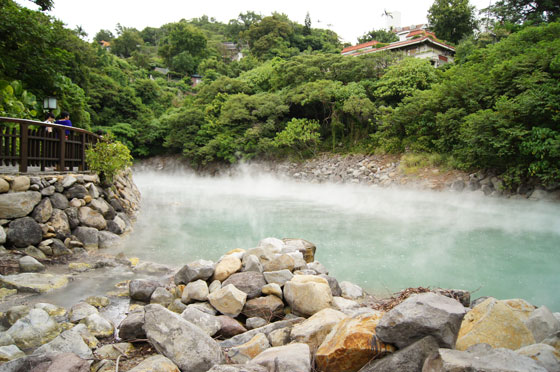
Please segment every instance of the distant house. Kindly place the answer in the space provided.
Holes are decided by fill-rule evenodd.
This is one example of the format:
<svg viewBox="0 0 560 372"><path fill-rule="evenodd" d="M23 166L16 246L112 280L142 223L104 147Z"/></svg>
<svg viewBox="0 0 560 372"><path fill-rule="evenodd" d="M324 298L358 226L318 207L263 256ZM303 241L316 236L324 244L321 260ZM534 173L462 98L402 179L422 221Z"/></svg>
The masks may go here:
<svg viewBox="0 0 560 372"><path fill-rule="evenodd" d="M222 43L223 51L223 57L231 60L232 61L238 61L242 59L243 58L243 54L241 51L242 47L239 45L235 43L231 42L224 42Z"/></svg>
<svg viewBox="0 0 560 372"><path fill-rule="evenodd" d="M357 56L387 50L397 51L416 58L429 59L432 64L437 67L447 63L452 63L455 52L454 48L437 39L434 33L426 30L424 25L419 25L413 29L409 27L396 29L394 30L399 38L404 34L404 40L400 40L392 43L386 44L375 41L376 40L343 49L341 54L348 56Z"/></svg>
<svg viewBox="0 0 560 372"><path fill-rule="evenodd" d="M110 51L110 49L111 43L107 41L103 40L99 41L99 43L100 46L108 51Z"/></svg>
<svg viewBox="0 0 560 372"><path fill-rule="evenodd" d="M191 74L191 86L194 87L195 87L202 82L202 76L197 74L193 74L192 76Z"/></svg>

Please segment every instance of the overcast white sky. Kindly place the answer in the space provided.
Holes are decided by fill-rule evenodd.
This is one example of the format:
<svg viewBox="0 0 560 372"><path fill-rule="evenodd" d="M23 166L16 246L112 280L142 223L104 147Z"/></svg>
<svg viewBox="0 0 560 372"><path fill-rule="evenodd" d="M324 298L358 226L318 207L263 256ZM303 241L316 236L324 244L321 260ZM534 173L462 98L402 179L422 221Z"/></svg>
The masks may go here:
<svg viewBox="0 0 560 372"><path fill-rule="evenodd" d="M401 13L401 26L425 23L427 11L434 0L393 0L389 1L369 0L348 0L327 2L323 0L286 0L278 1L256 0L161 0L157 1L149 0L54 0L55 7L49 14L61 20L71 28L81 24L91 40L100 29L107 29L114 32L117 22L126 27L133 27L140 30L147 26L158 27L166 23L199 17L205 15L225 23L246 11L254 11L266 16L275 11L287 14L291 20L303 24L307 12L311 13L312 27L321 28L329 28L337 33L343 41L355 44L358 38L368 31L387 27L386 18L381 16L385 10L390 12L397 11ZM470 0L472 5L480 9L488 6L490 0ZM15 0L19 4L35 9L34 4L26 0Z"/></svg>

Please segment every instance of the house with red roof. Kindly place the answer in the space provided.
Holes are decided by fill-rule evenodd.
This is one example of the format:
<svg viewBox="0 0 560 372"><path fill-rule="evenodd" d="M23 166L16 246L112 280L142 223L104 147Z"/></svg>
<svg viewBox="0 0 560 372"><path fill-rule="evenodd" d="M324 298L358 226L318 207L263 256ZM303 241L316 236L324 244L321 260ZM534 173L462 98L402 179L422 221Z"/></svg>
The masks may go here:
<svg viewBox="0 0 560 372"><path fill-rule="evenodd" d="M381 43L374 40L369 42L345 48L341 51L341 55L356 56L388 50L400 52L406 56L411 56L417 58L429 59L432 64L437 67L447 63L452 63L455 52L454 47L446 44L437 38L433 32L426 30L425 25L419 25L416 27L398 28L393 31L402 39L392 43Z"/></svg>

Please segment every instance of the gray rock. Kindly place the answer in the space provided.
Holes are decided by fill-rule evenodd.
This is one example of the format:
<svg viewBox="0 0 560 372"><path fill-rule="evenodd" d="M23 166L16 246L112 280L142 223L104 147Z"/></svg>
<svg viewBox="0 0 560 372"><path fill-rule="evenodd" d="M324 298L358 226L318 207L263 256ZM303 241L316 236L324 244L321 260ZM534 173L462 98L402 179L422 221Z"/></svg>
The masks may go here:
<svg viewBox="0 0 560 372"><path fill-rule="evenodd" d="M99 243L99 237L97 229L91 227L87 227L79 226L73 231L73 235L80 241L84 244L84 247L88 250L94 250L98 249Z"/></svg>
<svg viewBox="0 0 560 372"><path fill-rule="evenodd" d="M0 227L0 244L2 244L6 243L7 237L6 233L3 227L1 225Z"/></svg>
<svg viewBox="0 0 560 372"><path fill-rule="evenodd" d="M52 340L60 334L60 327L53 318L51 318L47 312L41 309L32 309L26 316L16 321L6 332L10 336L11 336L17 346L21 349L27 349L37 347Z"/></svg>
<svg viewBox="0 0 560 372"><path fill-rule="evenodd" d="M331 289L332 294L333 298L335 296L339 297L342 296L342 290L336 278L333 277L325 274L322 274L318 276L326 279Z"/></svg>
<svg viewBox="0 0 560 372"><path fill-rule="evenodd" d="M30 256L23 256L25 257L20 258L18 262L19 266L21 272L39 272L45 270L45 266L38 261L34 258Z"/></svg>
<svg viewBox="0 0 560 372"><path fill-rule="evenodd" d="M183 291L181 301L186 304L193 301L207 301L209 293L209 288L207 282L203 280L199 279L198 280L192 281L187 284Z"/></svg>
<svg viewBox="0 0 560 372"><path fill-rule="evenodd" d="M347 281L344 281L340 283L340 287L342 292L342 297L349 299L357 299L363 297L364 293L362 288L355 284Z"/></svg>
<svg viewBox="0 0 560 372"><path fill-rule="evenodd" d="M62 194L60 193L56 193L49 197L49 198L53 207L62 210L64 210L69 207L69 203L68 199Z"/></svg>
<svg viewBox="0 0 560 372"><path fill-rule="evenodd" d="M157 351L165 356L175 363L181 370L192 372L206 372L214 365L224 363L224 358L220 346L211 338L198 327L180 317L180 316L164 308L160 305L154 304L145 307L145 322L144 326L148 340L154 346Z"/></svg>
<svg viewBox="0 0 560 372"><path fill-rule="evenodd" d="M53 212L48 224L53 227L56 232L57 232L57 236L60 235L67 237L70 235L70 226L67 215L64 211L57 209L53 209Z"/></svg>
<svg viewBox="0 0 560 372"><path fill-rule="evenodd" d="M328 271L324 265L317 261L315 261L307 264L307 268L315 271L319 274L324 274L328 275Z"/></svg>
<svg viewBox="0 0 560 372"><path fill-rule="evenodd" d="M210 304L207 302L199 302L201 303L196 303L190 304L184 308L194 308L211 315L215 315L218 313L216 309Z"/></svg>
<svg viewBox="0 0 560 372"><path fill-rule="evenodd" d="M73 353L84 359L92 359L93 355L92 351L84 341L80 332L88 332L87 328L82 323L69 330L63 332L51 341L48 343L41 346L33 352L33 356L63 353Z"/></svg>
<svg viewBox="0 0 560 372"><path fill-rule="evenodd" d="M8 182L3 178L0 178L0 193L5 193L9 191L10 186Z"/></svg>
<svg viewBox="0 0 560 372"><path fill-rule="evenodd" d="M40 191L42 196L50 196L54 195L56 190L55 191L55 186L51 186L53 185L46 187Z"/></svg>
<svg viewBox="0 0 560 372"><path fill-rule="evenodd" d="M51 246L52 251L52 255L56 257L67 255L71 255L72 251L66 247L62 241L54 238L52 243Z"/></svg>
<svg viewBox="0 0 560 372"><path fill-rule="evenodd" d="M98 235L99 239L99 248L102 249L107 249L113 247L114 247L120 243L120 239L119 236L111 232L107 231L99 231Z"/></svg>
<svg viewBox="0 0 560 372"><path fill-rule="evenodd" d="M245 364L235 364L221 365L217 365L213 367L206 372L266 372L270 371L267 368L260 365L254 365L250 363Z"/></svg>
<svg viewBox="0 0 560 372"><path fill-rule="evenodd" d="M546 369L538 365L537 362L528 357L520 355L511 350L503 348L493 349L489 344L478 344L473 346L466 351L462 351L445 349L439 349L438 352L428 357L424 363L422 372L458 372L462 371L475 372L546 372Z"/></svg>
<svg viewBox="0 0 560 372"><path fill-rule="evenodd" d="M78 216L80 223L86 226L95 228L99 230L104 230L108 224L102 214L90 208L90 207L85 206L78 209Z"/></svg>
<svg viewBox="0 0 560 372"><path fill-rule="evenodd" d="M67 198L67 199L71 200L75 198L80 199L82 199L89 194L87 190L84 186L79 184L75 184L65 191L64 194Z"/></svg>
<svg viewBox="0 0 560 372"><path fill-rule="evenodd" d="M38 223L34 219L30 217L24 217L13 220L9 225L9 228L6 240L17 247L26 247L30 245L37 245L41 242L42 238L42 230Z"/></svg>
<svg viewBox="0 0 560 372"><path fill-rule="evenodd" d="M22 273L13 275L0 276L0 285L10 289L16 289L20 292L39 293L45 293L57 289L65 287L68 283L68 277L65 275L59 275L36 273Z"/></svg>
<svg viewBox="0 0 560 372"><path fill-rule="evenodd" d="M224 315L220 315L216 317L219 321L221 326L219 331L219 335L223 338L227 339L238 335L247 332L247 330L240 322L233 318L229 316Z"/></svg>
<svg viewBox="0 0 560 372"><path fill-rule="evenodd" d="M89 315L85 318L80 321L82 323L86 326L92 335L96 337L112 337L114 334L114 327L111 322L99 314L95 313Z"/></svg>
<svg viewBox="0 0 560 372"><path fill-rule="evenodd" d="M118 328L118 336L123 340L145 339L146 335L144 328L144 316L145 312L143 307L142 307L130 313L121 323Z"/></svg>
<svg viewBox="0 0 560 372"><path fill-rule="evenodd" d="M267 295L269 296L255 298L247 301L244 306L242 312L245 316L250 317L260 317L265 319L269 321L276 320L283 317L284 304L282 300L278 297L273 295Z"/></svg>
<svg viewBox="0 0 560 372"><path fill-rule="evenodd" d="M288 270L280 270L278 271L264 272L263 274L265 279L267 283L274 283L283 286L284 284L292 279L294 275Z"/></svg>
<svg viewBox="0 0 560 372"><path fill-rule="evenodd" d="M5 346L0 346L0 362L4 362L9 361L16 359L21 358L26 356L26 354L22 351L15 345L7 345Z"/></svg>
<svg viewBox="0 0 560 372"><path fill-rule="evenodd" d="M11 307L8 310L5 315L5 319L11 327L11 325L12 325L18 320L29 314L29 313L31 309L29 306L25 305L17 305Z"/></svg>
<svg viewBox="0 0 560 372"><path fill-rule="evenodd" d="M74 207L71 207L64 209L65 214L66 213L69 225L71 229L74 229L78 227L80 223L78 216L78 208Z"/></svg>
<svg viewBox="0 0 560 372"><path fill-rule="evenodd" d="M101 195L100 191L99 190L95 185L96 184L89 182L91 183L86 184L85 186L89 193L92 198L95 199L99 198Z"/></svg>
<svg viewBox="0 0 560 372"><path fill-rule="evenodd" d="M433 336L441 347L454 348L459 330L466 310L458 301L429 292L412 296L401 303L385 314L376 328L376 334L383 342L394 344L399 348L403 348L427 336Z"/></svg>
<svg viewBox="0 0 560 372"><path fill-rule="evenodd" d="M124 232L126 228L126 224L120 217L116 216L113 220L108 220L107 223L107 230L111 232L119 235L123 233Z"/></svg>
<svg viewBox="0 0 560 372"><path fill-rule="evenodd" d="M457 180L452 182L451 187L450 185L451 190L461 192L465 187L465 182L462 180Z"/></svg>
<svg viewBox="0 0 560 372"><path fill-rule="evenodd" d="M176 285L183 284L187 284L192 281L200 279L205 280L209 279L213 275L215 263L211 261L205 260L198 260L185 265L175 274L174 281Z"/></svg>
<svg viewBox="0 0 560 372"><path fill-rule="evenodd" d="M432 336L428 336L394 353L380 359L375 359L367 364L358 371L361 372L393 372L397 371L410 372L421 372L424 362L428 356L438 351L439 346L436 340Z"/></svg>
<svg viewBox="0 0 560 372"><path fill-rule="evenodd" d="M242 271L248 271L263 272L263 266L260 261L258 257L255 255L248 255L246 254L243 258L242 262L243 266L242 267Z"/></svg>
<svg viewBox="0 0 560 372"><path fill-rule="evenodd" d="M131 299L147 302L149 302L151 296L155 290L162 285L156 281L152 280L142 279L134 279L129 282L129 294Z"/></svg>
<svg viewBox="0 0 560 372"><path fill-rule="evenodd" d="M105 219L111 220L115 218L116 214L115 210L103 199L101 198L97 198L99 199L94 199L90 202L89 207L93 209L102 214Z"/></svg>
<svg viewBox="0 0 560 372"><path fill-rule="evenodd" d="M92 314L98 314L97 308L85 302L79 302L71 307L68 314L68 320L73 323L77 323L88 316Z"/></svg>
<svg viewBox="0 0 560 372"><path fill-rule="evenodd" d="M179 371L177 367L172 361L165 357L161 355L155 355L147 358L133 368L128 371L131 372L172 372ZM109 370L112 371L113 369Z"/></svg>
<svg viewBox="0 0 560 372"><path fill-rule="evenodd" d="M217 317L213 315L204 312L194 307L187 307L181 314L182 318L192 323L202 329L206 334L210 336L214 336L221 328L221 324Z"/></svg>
<svg viewBox="0 0 560 372"><path fill-rule="evenodd" d="M242 333L220 342L220 346L223 348L229 348L234 346L238 346L245 343L249 341L258 333L264 333L267 337L274 331L282 328L291 327L296 324L301 322L306 319L300 317L296 317L291 319L274 322L262 327Z"/></svg>
<svg viewBox="0 0 560 372"><path fill-rule="evenodd" d="M267 284L264 277L262 273L251 271L246 272L241 272L233 274L226 279L222 284L222 288L228 286L226 285L232 284L238 289L247 294L247 299L256 298L262 294L262 287Z"/></svg>
<svg viewBox="0 0 560 372"><path fill-rule="evenodd" d="M288 345L270 348L262 352L251 361L252 364L259 364L266 367L271 371L278 372L311 372L311 353L308 345L301 343L294 343Z"/></svg>
<svg viewBox="0 0 560 372"><path fill-rule="evenodd" d="M6 193L0 194L0 218L5 219L3 218L9 219L18 218L26 216L33 211L34 207L41 201L41 194L36 191L26 191L28 192Z"/></svg>
<svg viewBox="0 0 560 372"><path fill-rule="evenodd" d="M44 260L48 258L44 252L46 251L50 255L52 255L52 250L49 245L48 249L45 249L42 244L44 241L39 245L39 249L33 246L29 246L23 249L19 249L19 251L34 258L38 260ZM51 243L52 245L52 240Z"/></svg>
<svg viewBox="0 0 560 372"><path fill-rule="evenodd" d="M529 357L537 362L537 364L545 368L549 372L560 372L560 363L559 352L555 350L555 348L547 344L539 343L527 346L526 346L515 351L519 354Z"/></svg>
<svg viewBox="0 0 560 372"><path fill-rule="evenodd" d="M532 333L537 343L541 342L548 337L553 335L558 331L560 331L560 321L554 317L554 316L546 306L541 306L532 312L528 319L524 322L527 327Z"/></svg>
<svg viewBox="0 0 560 372"><path fill-rule="evenodd" d="M247 319L245 323L247 329L250 330L262 327L269 323L268 322L268 321L260 317L252 317Z"/></svg>
<svg viewBox="0 0 560 372"><path fill-rule="evenodd" d="M35 219L36 222L41 223L45 223L51 218L53 210L52 204L49 198L43 198L41 201L34 209L31 216Z"/></svg>
<svg viewBox="0 0 560 372"><path fill-rule="evenodd" d="M159 287L155 289L150 298L150 303L154 303L159 304L165 307L167 307L173 302L174 298L174 297L168 290L163 287Z"/></svg>
<svg viewBox="0 0 560 372"><path fill-rule="evenodd" d="M77 179L71 175L68 175L64 177L62 181L62 185L64 188L68 188L74 185L77 181Z"/></svg>

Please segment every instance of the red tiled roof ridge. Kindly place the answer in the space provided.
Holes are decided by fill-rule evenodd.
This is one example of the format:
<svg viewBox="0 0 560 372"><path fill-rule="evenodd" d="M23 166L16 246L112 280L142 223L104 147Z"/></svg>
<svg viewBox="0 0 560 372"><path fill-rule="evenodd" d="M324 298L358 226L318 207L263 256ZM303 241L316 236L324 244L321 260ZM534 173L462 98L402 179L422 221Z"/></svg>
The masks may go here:
<svg viewBox="0 0 560 372"><path fill-rule="evenodd" d="M422 42L422 41L429 40L431 41L452 49L454 50L454 47L448 45L441 42L437 40L434 40L428 36L425 36L425 37L408 40L401 41L395 42L379 48L375 48L371 50L363 51L365 52L359 54L363 54L379 51L381 50L392 49L393 47ZM354 55L360 55L356 53L355 53L351 54Z"/></svg>
<svg viewBox="0 0 560 372"><path fill-rule="evenodd" d="M374 40L354 46L347 47L342 50L341 53L343 53L354 50L361 49L366 47L375 45L379 43L378 41Z"/></svg>

